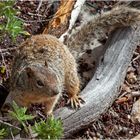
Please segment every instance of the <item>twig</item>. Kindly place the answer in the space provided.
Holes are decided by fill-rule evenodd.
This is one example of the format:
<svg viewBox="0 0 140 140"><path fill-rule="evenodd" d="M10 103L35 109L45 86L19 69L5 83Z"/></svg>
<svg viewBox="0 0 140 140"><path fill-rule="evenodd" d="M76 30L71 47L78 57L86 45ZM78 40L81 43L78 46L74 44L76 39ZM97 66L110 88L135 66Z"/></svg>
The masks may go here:
<svg viewBox="0 0 140 140"><path fill-rule="evenodd" d="M124 92L123 94L118 97L118 99L119 99L128 94L128 92Z"/></svg>
<svg viewBox="0 0 140 140"><path fill-rule="evenodd" d="M5 52L3 53L4 57L8 57L12 56L9 52ZM1 58L0 57L0 59L1 59Z"/></svg>
<svg viewBox="0 0 140 140"><path fill-rule="evenodd" d="M0 50L2 53L10 51L14 51L20 48L18 47L13 47L13 48L1 49Z"/></svg>
<svg viewBox="0 0 140 140"><path fill-rule="evenodd" d="M57 16L52 15L52 16L49 17L51 18L44 20L29 20L27 21L21 18L16 16L16 18L22 20L22 21L27 23L40 22L44 22L49 21L53 19L55 19L62 16L71 12L70 9L69 11L64 13Z"/></svg>
<svg viewBox="0 0 140 140"><path fill-rule="evenodd" d="M15 140L13 133L10 127L10 131L12 139Z"/></svg>
<svg viewBox="0 0 140 140"><path fill-rule="evenodd" d="M130 87L131 86L128 82L127 80L124 81L126 84L127 85Z"/></svg>
<svg viewBox="0 0 140 140"><path fill-rule="evenodd" d="M46 118L41 112L37 111L35 112L42 117L44 120Z"/></svg>
<svg viewBox="0 0 140 140"><path fill-rule="evenodd" d="M137 57L132 60L132 62L133 62L140 58L140 53Z"/></svg>
<svg viewBox="0 0 140 140"><path fill-rule="evenodd" d="M32 16L45 17L43 18L47 17L40 14L37 13L37 14L32 13L28 12L27 14L31 16Z"/></svg>
<svg viewBox="0 0 140 140"><path fill-rule="evenodd" d="M36 11L37 13L39 11L43 1L41 0L40 0L37 8Z"/></svg>
<svg viewBox="0 0 140 140"><path fill-rule="evenodd" d="M33 133L33 131L31 127L31 125L29 125L28 128L29 134L31 139L32 139L38 136L38 134L37 133Z"/></svg>
<svg viewBox="0 0 140 140"><path fill-rule="evenodd" d="M134 97L139 97L140 95L140 91L134 91L136 92L132 92L131 95Z"/></svg>
<svg viewBox="0 0 140 140"><path fill-rule="evenodd" d="M135 51L134 52L133 54L137 56L139 55L139 53Z"/></svg>
<svg viewBox="0 0 140 140"><path fill-rule="evenodd" d="M0 123L4 124L11 127L15 128L21 131L21 128L20 128L9 123L5 122L1 120L0 119Z"/></svg>
<svg viewBox="0 0 140 140"><path fill-rule="evenodd" d="M7 66L5 61L4 56L0 47L0 51L2 59L2 64L4 64L6 71L6 78L10 77L9 76Z"/></svg>

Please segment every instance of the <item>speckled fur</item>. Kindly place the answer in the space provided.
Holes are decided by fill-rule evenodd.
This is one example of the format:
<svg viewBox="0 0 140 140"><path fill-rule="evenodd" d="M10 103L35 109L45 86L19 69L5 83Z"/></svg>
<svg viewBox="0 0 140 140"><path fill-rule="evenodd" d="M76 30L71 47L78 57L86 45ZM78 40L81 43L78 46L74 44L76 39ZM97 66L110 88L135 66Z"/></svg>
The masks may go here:
<svg viewBox="0 0 140 140"><path fill-rule="evenodd" d="M118 6L120 7L116 7L110 11L104 13L95 17L85 24L74 34L67 40L65 44L66 44L75 58L78 58L78 54L84 50L84 44L88 44L91 40L91 38L96 40L101 40L106 38L106 34L108 34L112 31L117 28L126 26L130 26L139 21L140 21L140 10L128 7L122 6Z"/></svg>
<svg viewBox="0 0 140 140"><path fill-rule="evenodd" d="M44 103L46 106L46 113L51 112L52 112L53 108L55 105L59 97L65 88L70 98L73 97L79 93L79 79L77 75L77 65L74 58L73 57L66 46L61 43L58 39L50 35L37 35L35 36L30 37L32 38L26 40L20 47L20 49L14 61L12 73L11 78L11 93L13 100L14 100L18 103L24 106L28 106L32 103ZM37 80L39 80L43 82L44 86L40 87L36 85Z"/></svg>
<svg viewBox="0 0 140 140"><path fill-rule="evenodd" d="M25 41L25 42L21 44L20 49L14 60L11 77L11 92L10 92L12 99L21 105L28 106L33 103L44 103L46 108L45 111L46 114L50 114L54 107L62 92L66 89L70 99L76 99L79 103L78 98L80 83L77 72L77 65L73 56L71 53L76 50L77 54L82 50L83 44L87 43L90 39L90 37L98 39L104 38L105 34L109 33L113 30L118 27L125 26L129 26L131 25L140 19L140 11L138 10L122 6L114 9L112 11L105 13L90 21L85 25L81 28L82 29L70 38L67 43L68 48L56 38L50 35L37 35L33 36Z"/></svg>

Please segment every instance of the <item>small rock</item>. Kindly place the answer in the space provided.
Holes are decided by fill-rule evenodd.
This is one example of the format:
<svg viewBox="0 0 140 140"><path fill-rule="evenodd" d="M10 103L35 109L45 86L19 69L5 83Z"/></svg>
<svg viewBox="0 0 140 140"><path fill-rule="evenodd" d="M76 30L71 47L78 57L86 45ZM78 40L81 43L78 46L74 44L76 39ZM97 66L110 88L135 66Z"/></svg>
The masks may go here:
<svg viewBox="0 0 140 140"><path fill-rule="evenodd" d="M132 117L129 115L127 115L127 118L130 119Z"/></svg>
<svg viewBox="0 0 140 140"><path fill-rule="evenodd" d="M137 78L135 74L133 73L135 72L131 72L129 73L128 73L126 77L128 82L128 83L133 84L137 81Z"/></svg>
<svg viewBox="0 0 140 140"><path fill-rule="evenodd" d="M136 101L133 105L131 113L131 118L133 122L137 122L136 121L140 122L140 99Z"/></svg>
<svg viewBox="0 0 140 140"><path fill-rule="evenodd" d="M129 134L133 134L133 132L131 131L129 131Z"/></svg>

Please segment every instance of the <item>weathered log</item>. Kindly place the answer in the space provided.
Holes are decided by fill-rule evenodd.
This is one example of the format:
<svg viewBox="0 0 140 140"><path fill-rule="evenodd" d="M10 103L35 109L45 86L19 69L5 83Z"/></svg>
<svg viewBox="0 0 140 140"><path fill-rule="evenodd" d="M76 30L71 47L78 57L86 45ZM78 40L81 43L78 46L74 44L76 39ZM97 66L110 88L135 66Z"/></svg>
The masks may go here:
<svg viewBox="0 0 140 140"><path fill-rule="evenodd" d="M70 137L75 133L84 128L90 124L94 121L107 109L111 106L113 102L119 94L118 90L119 90L120 86L124 80L126 73L128 67L131 61L132 56L137 44L139 39L140 39L140 30L138 27L136 30L128 27L129 28L120 29L113 33L109 38L106 44L105 43L105 47L109 47L108 48L105 53L103 60L99 63L99 66L96 71L95 74L92 79L81 93L81 97L85 100L86 103L78 110L72 110L66 107L61 108L55 111L54 113L56 118L61 118L63 122L64 132L64 136L65 138Z"/></svg>

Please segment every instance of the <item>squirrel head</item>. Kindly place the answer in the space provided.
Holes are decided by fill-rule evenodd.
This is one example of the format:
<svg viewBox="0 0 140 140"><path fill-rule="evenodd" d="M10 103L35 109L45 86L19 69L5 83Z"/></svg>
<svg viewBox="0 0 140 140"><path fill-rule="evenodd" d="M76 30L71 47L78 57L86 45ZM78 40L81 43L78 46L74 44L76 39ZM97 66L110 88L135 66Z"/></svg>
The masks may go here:
<svg viewBox="0 0 140 140"><path fill-rule="evenodd" d="M28 93L33 92L37 93L41 95L45 95L49 97L51 97L55 96L61 92L61 90L58 85L59 85L57 78L57 77L54 72L53 72L50 70L49 69L46 62L45 61L44 65L37 63L39 64L35 64L29 65L22 70L22 71L19 75L19 77L16 83L16 87L20 90L28 91L26 92Z"/></svg>

